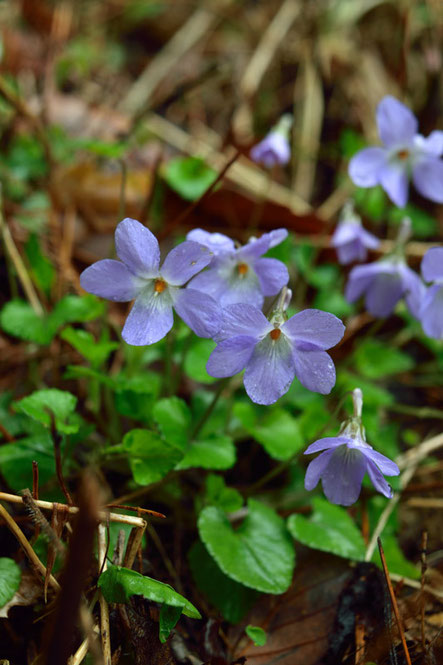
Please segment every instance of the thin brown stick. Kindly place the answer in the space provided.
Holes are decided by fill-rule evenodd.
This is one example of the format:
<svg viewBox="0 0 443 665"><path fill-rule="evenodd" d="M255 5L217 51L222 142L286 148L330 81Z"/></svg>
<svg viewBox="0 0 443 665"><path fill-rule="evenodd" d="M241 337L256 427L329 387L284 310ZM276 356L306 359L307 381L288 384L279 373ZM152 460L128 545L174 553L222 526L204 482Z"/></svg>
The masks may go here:
<svg viewBox="0 0 443 665"><path fill-rule="evenodd" d="M228 161L219 173L215 180L202 195L173 220L163 232L158 234L160 240L170 234L171 230L179 226L185 218L189 216L212 192L217 185L224 177L229 168L234 164L241 154L241 151L237 151Z"/></svg>
<svg viewBox="0 0 443 665"><path fill-rule="evenodd" d="M134 527L131 532L129 537L123 564L125 568L132 568L135 558L140 547L144 532L146 528Z"/></svg>
<svg viewBox="0 0 443 665"><path fill-rule="evenodd" d="M428 533L426 529L422 530L421 547L421 596L420 600L421 608L421 638L423 653L426 649L425 622L425 596L424 591L425 587L427 564L427 551Z"/></svg>
<svg viewBox="0 0 443 665"><path fill-rule="evenodd" d="M407 665L412 665L404 633L401 617L399 611L397 602L390 578L382 545L380 537L377 541L386 582L388 589L400 637L404 652Z"/></svg>
<svg viewBox="0 0 443 665"><path fill-rule="evenodd" d="M165 519L166 517L164 514L157 511L152 510L133 506L115 503L109 503L104 507L108 508L109 507L127 510L136 512L141 514L145 513L156 517Z"/></svg>
<svg viewBox="0 0 443 665"><path fill-rule="evenodd" d="M121 515L116 513L110 513L101 511L99 514L99 518L101 522L105 522L110 521L144 528L146 523L142 518L125 515ZM24 503L22 496L15 495L3 492L0 492L0 500L6 501L11 503L22 504ZM55 504L52 502L38 500L34 502L39 508L52 511L55 505L64 505L62 504ZM65 506L66 511L71 514L75 514L78 513L79 508L76 506Z"/></svg>
<svg viewBox="0 0 443 665"><path fill-rule="evenodd" d="M2 434L6 441L11 442L15 441L14 440L14 438L4 426L1 422L0 424L0 433Z"/></svg>
<svg viewBox="0 0 443 665"><path fill-rule="evenodd" d="M33 481L33 485L32 496L34 500L38 500L39 490L39 473L38 462L34 460L32 461Z"/></svg>
<svg viewBox="0 0 443 665"><path fill-rule="evenodd" d="M111 648L110 633L109 610L108 604L100 590L99 595L101 632L101 639L104 663L104 665L111 665ZM107 554L106 529L103 524L99 524L97 537L98 547L98 562L99 568L103 573L107 568L106 558Z"/></svg>
<svg viewBox="0 0 443 665"><path fill-rule="evenodd" d="M73 505L73 501L65 482L63 474L62 466L61 451L61 446L62 438L58 431L56 426L54 414L51 411L50 415L51 419L51 432L53 440L54 446L54 452L56 468L56 472L59 483L63 493L67 501L68 505Z"/></svg>
<svg viewBox="0 0 443 665"><path fill-rule="evenodd" d="M13 264L27 298L35 313L40 316L44 315L44 311L25 266L16 246L8 226L3 215L2 197L1 184L0 186L0 230L2 235L6 250Z"/></svg>
<svg viewBox="0 0 443 665"><path fill-rule="evenodd" d="M48 164L52 166L55 162L52 152L51 146L48 140L44 126L40 118L32 112L26 103L13 89L4 77L0 75L0 93L10 105L14 107L17 113L26 119L30 123L42 144Z"/></svg>
<svg viewBox="0 0 443 665"><path fill-rule="evenodd" d="M14 520L0 503L0 516L5 520L6 524L18 541L31 563L41 574L44 577L46 573L46 568L37 556L23 533ZM60 586L56 579L51 574L49 577L49 583L55 590L59 590Z"/></svg>

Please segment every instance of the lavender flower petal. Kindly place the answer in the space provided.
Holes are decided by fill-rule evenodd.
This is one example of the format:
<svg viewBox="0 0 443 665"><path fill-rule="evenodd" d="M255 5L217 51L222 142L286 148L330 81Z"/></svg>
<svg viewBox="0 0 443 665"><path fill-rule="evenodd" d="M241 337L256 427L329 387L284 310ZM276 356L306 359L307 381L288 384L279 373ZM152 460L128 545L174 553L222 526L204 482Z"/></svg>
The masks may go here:
<svg viewBox="0 0 443 665"><path fill-rule="evenodd" d="M355 446L364 454L366 458L374 463L380 470L384 475L391 476L395 476L399 475L400 471L398 465L384 455L376 451L372 447L360 446Z"/></svg>
<svg viewBox="0 0 443 665"><path fill-rule="evenodd" d="M377 317L383 318L389 316L402 296L404 291L402 281L398 274L385 273L381 273L375 277L368 290L365 302L368 312Z"/></svg>
<svg viewBox="0 0 443 665"><path fill-rule="evenodd" d="M367 256L367 251L365 246L356 238L355 239L336 248L337 253L340 264L345 265L355 261L364 261Z"/></svg>
<svg viewBox="0 0 443 665"><path fill-rule="evenodd" d="M273 329L273 327L269 322L261 311L255 307L248 304L234 304L226 307L222 312L220 329L216 337L216 341L221 341L239 335L254 336L257 341Z"/></svg>
<svg viewBox="0 0 443 665"><path fill-rule="evenodd" d="M367 467L367 471L371 481L376 490L388 498L392 498L393 494L391 486L386 481L378 467L372 462L368 459Z"/></svg>
<svg viewBox="0 0 443 665"><path fill-rule="evenodd" d="M324 492L329 501L336 504L348 506L354 503L358 499L361 489L361 484L366 471L367 465L366 458L359 450L346 448L347 446L339 447L334 450L328 465L322 475L322 484Z"/></svg>
<svg viewBox="0 0 443 665"><path fill-rule="evenodd" d="M438 158L430 158L421 160L413 166L412 176L415 187L421 195L437 203L443 203L443 161Z"/></svg>
<svg viewBox="0 0 443 665"><path fill-rule="evenodd" d="M379 184L379 172L384 167L387 162L387 153L383 148L375 147L370 147L360 151L350 160L348 172L351 179L357 186L364 187L371 187Z"/></svg>
<svg viewBox="0 0 443 665"><path fill-rule="evenodd" d="M349 222L345 220L345 221L339 223L336 228L331 238L331 245L334 247L338 247L341 245L354 241L358 233L358 229L362 225L355 223Z"/></svg>
<svg viewBox="0 0 443 665"><path fill-rule="evenodd" d="M276 294L289 282L289 274L285 265L279 260L272 258L258 258L253 265L258 278L261 290L264 296L271 296Z"/></svg>
<svg viewBox="0 0 443 665"><path fill-rule="evenodd" d="M252 160L257 163L261 163L268 168L270 168L278 164L284 165L290 160L290 147L287 138L280 132L270 132L263 140L251 149L250 154Z"/></svg>
<svg viewBox="0 0 443 665"><path fill-rule="evenodd" d="M211 233L199 228L190 231L186 236L187 240L193 241L201 244L205 246L216 255L225 252L235 252L235 244L233 240L227 236L217 232Z"/></svg>
<svg viewBox="0 0 443 665"><path fill-rule="evenodd" d="M414 143L416 147L423 149L427 153L436 157L439 157L443 155L443 131L439 130L434 130L426 138L419 134L415 137Z"/></svg>
<svg viewBox="0 0 443 665"><path fill-rule="evenodd" d="M205 293L190 288L171 290L175 311L195 333L200 337L207 338L214 337L220 329L220 308L218 304L212 297Z"/></svg>
<svg viewBox="0 0 443 665"><path fill-rule="evenodd" d="M404 297L409 310L415 318L419 319L421 306L426 290L426 289L419 276L406 265L401 267L400 273L403 285Z"/></svg>
<svg viewBox="0 0 443 665"><path fill-rule="evenodd" d="M115 233L115 239L116 251L119 258L126 264L130 271L144 278L152 278L158 276L158 272L160 260L160 251L157 239L149 230L136 220L131 218L126 218L118 224Z"/></svg>
<svg viewBox="0 0 443 665"><path fill-rule="evenodd" d="M240 335L236 337L220 342L210 355L206 367L207 371L211 376L220 378L232 376L243 370L249 361L254 350L257 340L253 337Z"/></svg>
<svg viewBox="0 0 443 665"><path fill-rule="evenodd" d="M283 324L282 328L282 332L293 341L297 343L303 342L315 345L318 349L325 350L334 346L342 339L345 329L344 325L337 317L330 313L315 309L307 309L296 314Z"/></svg>
<svg viewBox="0 0 443 665"><path fill-rule="evenodd" d="M246 368L244 376L244 385L248 395L255 403L267 405L274 403L288 390L294 378L295 368L290 345L283 335L275 342L268 335L255 346L254 352Z"/></svg>
<svg viewBox="0 0 443 665"><path fill-rule="evenodd" d="M367 248L372 249L376 249L380 244L380 240L375 236L362 227L359 227L359 235L363 243Z"/></svg>
<svg viewBox="0 0 443 665"><path fill-rule="evenodd" d="M170 285L177 286L182 286L210 263L213 257L212 253L205 246L195 242L189 241L185 241L180 244L169 252L161 268L161 274Z"/></svg>
<svg viewBox="0 0 443 665"><path fill-rule="evenodd" d="M336 448L337 446L349 444L353 442L349 437L341 436L336 437L325 437L314 442L308 446L304 453L305 455L310 454L324 450Z"/></svg>
<svg viewBox="0 0 443 665"><path fill-rule="evenodd" d="M402 208L407 204L409 185L406 167L398 164L386 164L379 172L379 179L380 183L394 204L401 208Z"/></svg>
<svg viewBox="0 0 443 665"><path fill-rule="evenodd" d="M311 391L323 394L329 394L335 384L336 378L335 367L329 355L323 351L305 351L296 347L293 353L295 364L295 372L297 377L304 387Z"/></svg>
<svg viewBox="0 0 443 665"><path fill-rule="evenodd" d="M443 280L443 247L433 247L426 252L421 264L421 270L423 277L426 282L430 282L439 280Z"/></svg>
<svg viewBox="0 0 443 665"><path fill-rule="evenodd" d="M443 339L443 285L436 284L427 289L420 311L420 318L424 332L430 337L437 339Z"/></svg>
<svg viewBox="0 0 443 665"><path fill-rule="evenodd" d="M215 258L208 269L196 275L189 283L187 287L206 293L212 297L218 302L220 302L223 294L226 292L227 286L226 280L221 276L217 267L217 258Z"/></svg>
<svg viewBox="0 0 443 665"><path fill-rule="evenodd" d="M271 248L279 244L287 237L288 233L286 229L281 228L268 233L265 233L258 238L251 238L247 244L237 250L237 256L241 259L249 260L250 259L256 259L263 255Z"/></svg>
<svg viewBox="0 0 443 665"><path fill-rule="evenodd" d="M309 491L314 489L317 485L321 477L329 463L334 450L327 450L310 462L307 468L304 483L305 489Z"/></svg>
<svg viewBox="0 0 443 665"><path fill-rule="evenodd" d="M172 300L168 289L161 294L155 293L153 285L148 285L138 296L126 320L122 333L122 337L128 344L136 346L142 346L152 344L163 338L169 331L173 324Z"/></svg>
<svg viewBox="0 0 443 665"><path fill-rule="evenodd" d="M376 113L377 125L380 137L383 143L388 147L409 143L417 132L418 126L417 120L411 110L392 96L385 96L378 105Z"/></svg>
<svg viewBox="0 0 443 665"><path fill-rule="evenodd" d="M140 280L120 261L109 259L103 259L93 264L84 270L80 277L80 284L85 291L115 302L124 302L129 301L135 298L140 289Z"/></svg>

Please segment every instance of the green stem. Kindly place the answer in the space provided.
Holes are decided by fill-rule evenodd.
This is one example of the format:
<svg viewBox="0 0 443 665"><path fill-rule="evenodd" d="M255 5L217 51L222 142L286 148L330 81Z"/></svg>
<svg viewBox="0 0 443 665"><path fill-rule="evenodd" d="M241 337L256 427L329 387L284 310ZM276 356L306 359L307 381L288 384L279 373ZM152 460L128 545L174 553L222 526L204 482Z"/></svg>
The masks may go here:
<svg viewBox="0 0 443 665"><path fill-rule="evenodd" d="M181 383L184 372L185 360L195 334L190 330L188 335L183 342L183 346L182 351L180 363L177 372L175 379L175 391L178 391Z"/></svg>
<svg viewBox="0 0 443 665"><path fill-rule="evenodd" d="M279 464L268 472L248 489L246 493L249 496L265 485L275 477L286 470L295 460L299 456L300 452L298 451L292 455L289 459ZM348 395L352 394L352 391L347 391L339 401L327 422L314 437L314 441L320 438L322 435L336 418L342 406L344 401Z"/></svg>
<svg viewBox="0 0 443 665"><path fill-rule="evenodd" d="M443 419L443 412L438 409L434 409L430 407L415 407L407 405L399 404L391 404L384 407L389 411L405 414L409 414L419 418L428 418Z"/></svg>
<svg viewBox="0 0 443 665"><path fill-rule="evenodd" d="M212 400L196 424L190 435L190 441L195 440L197 436L211 415L221 395L230 379L230 377L220 380L219 386L216 392L215 392Z"/></svg>
<svg viewBox="0 0 443 665"><path fill-rule="evenodd" d="M171 330L166 336L165 341L164 354L165 376L164 387L165 393L168 397L172 394L173 388L172 364L173 350L174 345L173 342L173 331Z"/></svg>

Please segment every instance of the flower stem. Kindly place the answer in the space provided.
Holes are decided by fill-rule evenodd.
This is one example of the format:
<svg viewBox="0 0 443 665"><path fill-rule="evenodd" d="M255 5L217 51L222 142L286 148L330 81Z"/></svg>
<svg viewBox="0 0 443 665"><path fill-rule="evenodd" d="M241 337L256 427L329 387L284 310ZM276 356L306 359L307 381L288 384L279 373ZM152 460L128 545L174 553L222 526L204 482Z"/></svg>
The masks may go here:
<svg viewBox="0 0 443 665"><path fill-rule="evenodd" d="M363 394L360 388L356 388L352 391L353 409L353 414L355 418L361 419L362 414L363 398Z"/></svg>
<svg viewBox="0 0 443 665"><path fill-rule="evenodd" d="M190 438L191 441L196 439L197 436L209 418L213 411L221 395L230 379L230 377L220 380L219 386L207 408L197 422L191 433Z"/></svg>

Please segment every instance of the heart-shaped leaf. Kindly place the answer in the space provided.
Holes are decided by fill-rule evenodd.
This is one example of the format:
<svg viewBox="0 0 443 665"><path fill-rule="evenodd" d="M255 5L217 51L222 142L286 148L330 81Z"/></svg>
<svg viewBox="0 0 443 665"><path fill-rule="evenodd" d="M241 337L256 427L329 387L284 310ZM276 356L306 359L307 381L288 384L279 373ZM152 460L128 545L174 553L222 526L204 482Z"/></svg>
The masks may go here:
<svg viewBox="0 0 443 665"><path fill-rule="evenodd" d="M200 536L208 551L225 574L240 583L266 593L280 594L287 590L291 582L295 559L294 547L283 520L274 510L250 498L248 502L248 514L238 529L234 530L224 512L218 508L211 506L204 508L199 517L198 524Z"/></svg>
<svg viewBox="0 0 443 665"><path fill-rule="evenodd" d="M314 511L309 520L301 515L291 515L288 520L288 529L296 540L312 548L332 553L347 558L355 560L363 560L365 553L365 544L360 531L344 508L334 505L319 497L315 497L313 501Z"/></svg>

